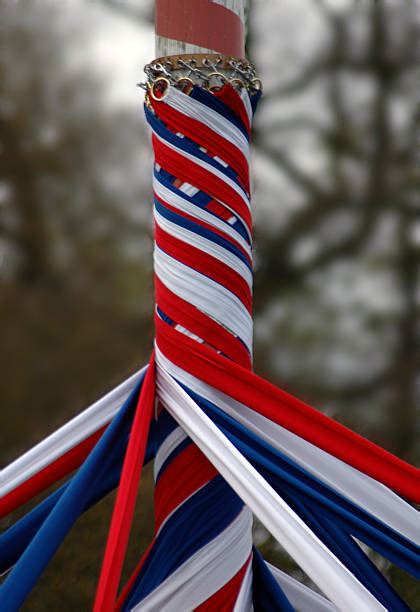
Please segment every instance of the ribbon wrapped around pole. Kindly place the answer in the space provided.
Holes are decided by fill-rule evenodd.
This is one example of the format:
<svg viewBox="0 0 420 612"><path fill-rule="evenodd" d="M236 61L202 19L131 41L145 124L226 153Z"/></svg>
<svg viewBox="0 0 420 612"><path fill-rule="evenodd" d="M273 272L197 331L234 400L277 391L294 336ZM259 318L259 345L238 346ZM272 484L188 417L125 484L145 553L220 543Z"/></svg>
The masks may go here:
<svg viewBox="0 0 420 612"><path fill-rule="evenodd" d="M4 470L2 514L7 514L77 467L77 472L62 486L0 536L0 571L11 570L0 588L0 610L7 612L18 610L77 518L118 484L118 490L94 606L95 611L129 610L177 612L181 610L336 610L355 611L404 610L408 608L356 541L362 542L418 578L419 574L417 512L404 498L419 503L418 470L252 373L252 211L250 199L250 147L252 119L261 95L261 84L251 63L244 58L244 0L156 0L157 59L147 67L145 114L151 129L155 159L153 180L155 237L155 347L149 365ZM155 527L153 539L118 597L118 590L142 466L154 457ZM320 596L266 563L252 544L253 513L329 599Z"/></svg>

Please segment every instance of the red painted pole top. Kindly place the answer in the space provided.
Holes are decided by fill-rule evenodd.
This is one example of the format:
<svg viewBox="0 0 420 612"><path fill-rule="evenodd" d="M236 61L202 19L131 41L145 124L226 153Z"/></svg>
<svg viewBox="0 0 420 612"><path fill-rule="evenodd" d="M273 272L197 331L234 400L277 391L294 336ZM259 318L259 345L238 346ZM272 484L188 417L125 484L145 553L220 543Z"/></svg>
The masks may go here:
<svg viewBox="0 0 420 612"><path fill-rule="evenodd" d="M244 7L246 0L156 0L156 56L161 56L192 53L218 53L228 56L245 57L245 42Z"/></svg>

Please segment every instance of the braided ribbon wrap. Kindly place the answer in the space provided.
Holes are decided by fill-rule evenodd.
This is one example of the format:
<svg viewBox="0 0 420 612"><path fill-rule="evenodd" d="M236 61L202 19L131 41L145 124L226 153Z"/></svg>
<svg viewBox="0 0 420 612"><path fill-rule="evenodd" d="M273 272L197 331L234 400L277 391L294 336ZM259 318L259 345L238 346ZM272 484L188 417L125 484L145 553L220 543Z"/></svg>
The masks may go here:
<svg viewBox="0 0 420 612"><path fill-rule="evenodd" d="M252 259L249 163L249 144L252 115L259 94L252 100L245 89L241 94L228 85L213 94L196 86L188 96L172 86L160 101L151 99L145 115L151 127L155 158L154 187L156 324L156 351L165 358L165 351L160 348L170 332L180 333L208 346L246 368L251 368L252 342ZM241 587L247 597L251 597L252 515L215 468L164 408L159 404L157 419L157 451L154 467L155 481L155 541L138 574L129 608L133 603L159 610L171 600L173 609L177 609L173 599L183 584L182 601L183 609L233 609ZM158 371L163 363L157 358Z"/></svg>
<svg viewBox="0 0 420 612"><path fill-rule="evenodd" d="M236 61L215 68L197 56L170 71L166 60L150 67L146 113L151 128L155 158L154 178L156 341L150 364L3 471L0 514L5 515L79 466L72 477L0 536L0 572L11 570L0 587L0 611L18 610L79 516L118 485L118 489L94 605L94 612L137 609L146 612L222 611L310 610L315 612L409 610L358 544L358 540L418 578L418 513L403 497L419 503L419 470L252 373L252 219L250 203L249 146L252 116L261 93L251 67ZM142 467L154 457L155 529L153 540L116 601ZM266 563L252 544L252 512L331 601L323 598Z"/></svg>
<svg viewBox="0 0 420 612"><path fill-rule="evenodd" d="M334 524L322 526L320 513L315 519L286 482L291 465L283 473L281 485L273 479L274 463L265 463L273 450L263 450L261 436L251 442L249 405L265 412L270 424L257 426L258 435L279 416L292 429L324 448L358 461L352 449L354 435L337 425L325 436L326 418L267 384L252 373L252 218L250 202L249 151L251 120L260 92L225 84L222 88L188 87L188 95L175 86L152 87L146 102L146 115L150 126L155 157L154 182L156 330L157 406L155 417L155 534L152 542L120 598L124 610L251 610L253 603L263 609L293 610L252 547L252 510L336 605L343 601L361 611L384 610L382 603L400 606L400 600L350 542L335 543L343 537L337 530L332 538L328 535ZM371 458L378 452L371 445L364 450ZM403 561L409 568L412 556L408 550ZM354 473L345 475L346 483L357 477ZM379 602L371 593L384 591ZM291 437L282 448L297 444ZM283 435L278 428L274 435L277 440ZM362 452L357 438L357 457Z"/></svg>

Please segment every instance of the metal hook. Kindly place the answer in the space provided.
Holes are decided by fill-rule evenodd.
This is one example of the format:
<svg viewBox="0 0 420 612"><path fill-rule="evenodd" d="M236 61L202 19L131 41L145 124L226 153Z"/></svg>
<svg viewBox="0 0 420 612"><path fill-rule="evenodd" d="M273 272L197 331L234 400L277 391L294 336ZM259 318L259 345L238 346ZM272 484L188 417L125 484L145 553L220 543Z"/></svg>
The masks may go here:
<svg viewBox="0 0 420 612"><path fill-rule="evenodd" d="M186 76L191 76L191 75L194 71L194 70L189 63L180 58L178 58L178 64L183 67L189 71L189 74Z"/></svg>
<svg viewBox="0 0 420 612"><path fill-rule="evenodd" d="M222 57L218 57L212 62L208 57L203 59L203 65L207 68L211 68L214 72L218 72L218 70L217 66L219 66L222 61Z"/></svg>

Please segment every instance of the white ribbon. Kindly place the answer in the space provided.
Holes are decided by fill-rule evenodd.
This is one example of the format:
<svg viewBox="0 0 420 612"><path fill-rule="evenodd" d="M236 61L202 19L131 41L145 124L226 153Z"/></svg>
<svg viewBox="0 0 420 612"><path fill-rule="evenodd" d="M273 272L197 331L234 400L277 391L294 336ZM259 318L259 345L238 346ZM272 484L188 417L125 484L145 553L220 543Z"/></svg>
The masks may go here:
<svg viewBox="0 0 420 612"><path fill-rule="evenodd" d="M163 250L155 246L154 255L155 273L165 286L178 296L219 322L223 326L228 329L235 335L240 337L251 353L252 347L252 338L253 322L250 314L239 299L227 289L213 280L167 255Z"/></svg>
<svg viewBox="0 0 420 612"><path fill-rule="evenodd" d="M387 487L372 478L265 417L188 373L169 361L157 347L160 362L176 379L196 393L212 403L300 465L309 472L353 502L405 537L418 545L420 544L420 534L417 510Z"/></svg>
<svg viewBox="0 0 420 612"><path fill-rule="evenodd" d="M252 273L248 266L239 258L235 254L214 242L196 233L178 225L165 218L155 208L154 215L157 224L166 232L184 243L192 246L208 254L223 263L241 276L245 281L250 289L252 288L253 278Z"/></svg>
<svg viewBox="0 0 420 612"><path fill-rule="evenodd" d="M242 567L251 553L252 547L252 514L245 506L235 519L215 538L201 548L165 580L153 591L137 604L132 610L144 612L168 612L193 610L225 585Z"/></svg>
<svg viewBox="0 0 420 612"><path fill-rule="evenodd" d="M155 175L153 185L155 193L165 202L182 211L196 218L205 222L221 231L235 241L249 256L252 261L252 253L250 244L233 228L222 219L197 205L193 204L178 194L169 189L159 181Z"/></svg>
<svg viewBox="0 0 420 612"><path fill-rule="evenodd" d="M166 408L241 498L307 574L339 609L348 612L373 612L385 609L373 596L326 547L300 518L284 501L216 426L162 366L158 359L157 378L158 396Z"/></svg>
<svg viewBox="0 0 420 612"><path fill-rule="evenodd" d="M220 114L190 96L187 96L173 87L170 87L164 101L168 105L188 117L196 120L203 124L221 137L227 140L238 149L245 157L249 164L250 148L249 143L245 136L232 122L227 120Z"/></svg>
<svg viewBox="0 0 420 612"><path fill-rule="evenodd" d="M111 421L133 389L146 368L136 373L71 420L3 469L1 473L1 496L4 496L70 450Z"/></svg>

